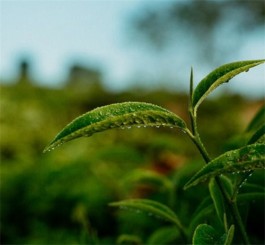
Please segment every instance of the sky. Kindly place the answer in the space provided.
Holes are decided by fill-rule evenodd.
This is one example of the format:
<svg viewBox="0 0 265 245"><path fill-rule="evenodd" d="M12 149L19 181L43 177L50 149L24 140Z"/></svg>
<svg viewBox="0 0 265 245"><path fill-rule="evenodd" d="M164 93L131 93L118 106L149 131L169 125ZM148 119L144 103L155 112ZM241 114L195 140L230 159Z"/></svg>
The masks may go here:
<svg viewBox="0 0 265 245"><path fill-rule="evenodd" d="M17 73L17 64L21 58L28 57L32 65L33 78L43 85L54 86L60 85L67 78L69 67L75 62L100 69L103 73L104 86L113 90L121 90L134 85L146 87L154 86L149 81L157 81L166 74L173 79L188 80L191 65L194 69L195 77L198 81L215 67L200 67L200 62L193 60L191 55L186 52L176 54L172 53L154 60L154 54L137 45L133 46L134 39L128 40L129 35L128 22L130 15L150 4L162 4L158 1L138 0L115 0L95 1L51 0L47 1L35 0L28 1L0 0L0 80L8 81L14 79ZM239 86L237 82L230 87L244 94L252 93L264 97L264 85L265 69L263 65L263 68L255 68L245 76L244 81L257 77L255 85L245 82L245 85ZM241 53L237 54L236 59L253 59L260 58L261 51L265 46L265 37L258 37L245 43ZM164 85L178 89L178 85L171 83ZM176 57L184 57L183 62L177 61ZM139 82L135 82L140 77Z"/></svg>
<svg viewBox="0 0 265 245"><path fill-rule="evenodd" d="M127 12L139 5L139 1L25 1L1 1L1 68L0 73L2 78L9 78L15 74L15 65L18 59L22 57L29 57L34 65L34 72L36 77L42 82L47 84L62 81L67 75L67 68L75 61L80 61L86 64L98 67L104 71L109 80L120 80L126 76L130 61L126 56L126 48L124 45L123 27L124 22L122 21Z"/></svg>

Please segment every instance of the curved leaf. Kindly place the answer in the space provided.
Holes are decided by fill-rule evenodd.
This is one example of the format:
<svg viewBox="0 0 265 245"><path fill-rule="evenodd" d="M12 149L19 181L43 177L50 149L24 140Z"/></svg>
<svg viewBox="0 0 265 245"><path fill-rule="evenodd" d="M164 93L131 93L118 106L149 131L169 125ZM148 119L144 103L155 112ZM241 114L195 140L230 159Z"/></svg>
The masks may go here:
<svg viewBox="0 0 265 245"><path fill-rule="evenodd" d="M210 182L209 183L209 188L210 194L214 204L215 209L221 223L222 225L224 222L224 220L223 220L225 212L225 206L222 194L220 189L219 189L217 184L214 178L211 178Z"/></svg>
<svg viewBox="0 0 265 245"><path fill-rule="evenodd" d="M256 129L260 128L261 125L264 124L265 116L265 106L264 104L256 114L249 124L246 130L248 132L249 132Z"/></svg>
<svg viewBox="0 0 265 245"><path fill-rule="evenodd" d="M231 180L231 179L224 175L220 175L222 176L219 176L219 178L222 183L224 189L230 197L232 196L233 192L233 184Z"/></svg>
<svg viewBox="0 0 265 245"><path fill-rule="evenodd" d="M195 230L192 240L192 244L195 245L199 245L206 244L204 245L211 244L220 244L219 241L220 238L219 237L217 232L212 226L205 224L199 224Z"/></svg>
<svg viewBox="0 0 265 245"><path fill-rule="evenodd" d="M261 169L265 167L265 144L252 144L239 149L227 152L216 158L210 162L192 177L184 187L186 189L199 183L205 181L210 178L220 175L224 173L237 173L249 171L257 169Z"/></svg>
<svg viewBox="0 0 265 245"><path fill-rule="evenodd" d="M146 212L149 214L148 215L156 217L172 223L176 225L177 226L184 237L186 236L186 232L183 227L181 223L176 215L171 209L164 205L158 202L146 199L128 199L130 200L126 200L112 203L108 204L111 206L114 206L126 209L133 209L133 210Z"/></svg>
<svg viewBox="0 0 265 245"><path fill-rule="evenodd" d="M232 244L232 242L234 235L234 229L235 231L234 224L233 226L232 224L227 233L225 233L220 237L219 233L211 226L207 224L199 224L195 230L193 237L192 242L193 245L199 245L206 244L204 245L210 244L208 245L213 244L228 245Z"/></svg>
<svg viewBox="0 0 265 245"><path fill-rule="evenodd" d="M254 133L250 139L249 138L248 144L252 144L257 142L258 143L265 143L265 124L263 125Z"/></svg>
<svg viewBox="0 0 265 245"><path fill-rule="evenodd" d="M164 227L157 230L151 235L147 242L147 244L151 245L158 244L175 244L177 239L181 238L180 237L180 234L174 225L171 227Z"/></svg>
<svg viewBox="0 0 265 245"><path fill-rule="evenodd" d="M231 245L234 237L235 226L233 225L232 224L228 231L226 235L226 239L225 240L224 245Z"/></svg>
<svg viewBox="0 0 265 245"><path fill-rule="evenodd" d="M127 183L145 183L156 186L160 189L171 190L173 187L173 185L171 181L165 176L161 174L148 170L139 169L129 173L126 177L125 181L125 185Z"/></svg>
<svg viewBox="0 0 265 245"><path fill-rule="evenodd" d="M265 60L248 60L250 61L245 61L235 62L223 65L213 71L209 74L203 79L200 82L195 89L192 98L192 105L194 109L194 113L196 116L196 112L198 107L207 96L216 88L223 83L227 82L235 76L242 72L247 71L251 68L265 62Z"/></svg>
<svg viewBox="0 0 265 245"><path fill-rule="evenodd" d="M247 183L242 187L241 192L241 193L256 192L264 192L265 194L265 187L262 185L255 184L251 183Z"/></svg>
<svg viewBox="0 0 265 245"><path fill-rule="evenodd" d="M140 237L133 235L123 234L119 236L117 240L117 244L121 245L124 244L138 245L142 244L142 242L141 238L138 238Z"/></svg>
<svg viewBox="0 0 265 245"><path fill-rule="evenodd" d="M250 193L246 193L240 194L237 196L237 201L239 202L243 202L247 201L247 202L260 200L264 200L265 198L265 193L263 192L254 192Z"/></svg>
<svg viewBox="0 0 265 245"><path fill-rule="evenodd" d="M237 176L237 177L234 184L234 189L232 197L232 200L235 200L240 188L246 183L248 178L252 175L253 171L248 171L250 172L242 173L241 175Z"/></svg>
<svg viewBox="0 0 265 245"><path fill-rule="evenodd" d="M190 223L189 228L189 234L192 234L200 222L206 222L213 216L215 209L213 204L210 204L210 205L203 208L198 212L194 215Z"/></svg>
<svg viewBox="0 0 265 245"><path fill-rule="evenodd" d="M65 127L45 149L44 152L48 151L66 142L82 136L90 136L97 132L99 132L114 128L129 128L134 125L138 127L145 126L155 126L178 127L186 130L186 126L185 122L173 113L159 106L148 103L136 102L125 102L121 103L113 104L97 108L80 116L75 119Z"/></svg>

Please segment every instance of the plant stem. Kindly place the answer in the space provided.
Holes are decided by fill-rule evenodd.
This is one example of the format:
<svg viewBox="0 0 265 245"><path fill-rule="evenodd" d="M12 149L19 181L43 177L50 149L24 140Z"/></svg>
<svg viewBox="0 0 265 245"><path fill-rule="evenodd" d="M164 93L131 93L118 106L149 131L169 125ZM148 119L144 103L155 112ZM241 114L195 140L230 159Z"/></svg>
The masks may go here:
<svg viewBox="0 0 265 245"><path fill-rule="evenodd" d="M186 131L190 138L197 147L197 148L200 152L206 163L206 164L211 161L210 160L209 155L200 139L199 135L195 135L195 136L190 132L191 131L187 129Z"/></svg>
<svg viewBox="0 0 265 245"><path fill-rule="evenodd" d="M232 200L227 192L223 186L221 179L217 176L215 179L220 190L224 198L227 203L233 217L242 235L245 244L249 244L249 240L239 212L238 209L237 205L236 200ZM195 144L200 152L205 161L206 165L207 164L211 161L211 159L200 138L197 127L197 121L190 104L190 110L189 108L190 116L191 120L192 132L191 131L187 129L186 131L190 138Z"/></svg>
<svg viewBox="0 0 265 245"><path fill-rule="evenodd" d="M215 179L218 186L227 203L229 208L236 223L242 235L245 244L250 244L249 241L245 228L243 224L241 216L240 216L236 201L235 199L233 200L226 191L224 187L223 186L221 179L218 177L215 178Z"/></svg>
<svg viewBox="0 0 265 245"><path fill-rule="evenodd" d="M231 202L231 207L233 216L240 230L243 237L243 239L245 243L246 244L250 244L245 228L243 224L242 219L239 212L237 205L237 203L235 202Z"/></svg>

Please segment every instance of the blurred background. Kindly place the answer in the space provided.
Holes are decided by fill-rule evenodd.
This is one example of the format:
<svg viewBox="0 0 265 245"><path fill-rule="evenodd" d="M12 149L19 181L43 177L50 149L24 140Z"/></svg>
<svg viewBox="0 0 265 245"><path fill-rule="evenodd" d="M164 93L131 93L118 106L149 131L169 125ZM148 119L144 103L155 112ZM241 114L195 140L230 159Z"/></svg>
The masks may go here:
<svg viewBox="0 0 265 245"><path fill-rule="evenodd" d="M135 214L121 214L108 207L108 203L130 197L154 198L166 203L168 193L159 185L138 183L134 177L139 169L164 176L174 183L175 191L186 200L173 207L185 220L197 208L191 203L198 203L202 195L185 194L181 191L186 179L201 166L202 160L188 139L180 133L167 129L151 129L111 130L89 138L71 142L51 153L41 154L44 148L62 127L75 117L98 106L125 101L142 101L154 103L168 108L187 120L188 92L190 70L193 66L195 84L216 67L234 61L265 58L265 2L257 0L210 1L206 0L160 1L141 0L129 1L62 1L13 1L1 0L0 5L0 139L1 167L1 244L28 244L61 243L82 244L86 243L113 244L120 233L132 232L145 238L162 223L150 221L150 217L140 217ZM199 122L202 137L212 156L219 154L233 146L233 136L242 131L264 102L265 86L264 87L265 67L261 65L237 77L214 93L201 107ZM264 233L257 230L257 237Z"/></svg>

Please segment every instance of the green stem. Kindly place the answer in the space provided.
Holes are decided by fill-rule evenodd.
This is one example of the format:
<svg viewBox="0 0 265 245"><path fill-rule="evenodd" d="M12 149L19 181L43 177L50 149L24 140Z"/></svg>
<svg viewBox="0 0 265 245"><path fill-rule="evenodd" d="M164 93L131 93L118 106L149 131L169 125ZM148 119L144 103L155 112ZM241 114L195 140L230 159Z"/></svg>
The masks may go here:
<svg viewBox="0 0 265 245"><path fill-rule="evenodd" d="M238 226L240 231L241 231L242 236L245 243L246 244L250 244L245 228L243 224L242 219L239 212L237 205L237 203L235 202L230 202L231 204L232 213L235 220Z"/></svg>
<svg viewBox="0 0 265 245"><path fill-rule="evenodd" d="M195 136L190 132L191 131L187 129L186 131L190 138L197 147L197 148L200 152L206 163L206 164L211 161L210 160L209 155L200 139L199 135L195 135Z"/></svg>
<svg viewBox="0 0 265 245"><path fill-rule="evenodd" d="M230 196L228 194L223 186L221 179L217 176L215 179L220 190L230 209L232 215L242 235L245 244L249 244L249 240L239 212L237 207L236 200L231 200ZM206 163L207 165L211 160L211 159L200 138L197 127L197 123L196 116L195 117L192 109L190 105L190 111L189 109L190 114L192 130L192 133L190 130L186 129L186 131L190 138L195 144L200 152Z"/></svg>
<svg viewBox="0 0 265 245"><path fill-rule="evenodd" d="M218 177L215 178L217 184L223 195L226 201L234 219L242 235L245 244L250 244L249 241L245 228L243 224L242 219L239 212L235 198L234 200L233 200L226 191L224 187L223 186L221 179Z"/></svg>

